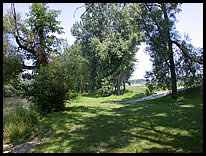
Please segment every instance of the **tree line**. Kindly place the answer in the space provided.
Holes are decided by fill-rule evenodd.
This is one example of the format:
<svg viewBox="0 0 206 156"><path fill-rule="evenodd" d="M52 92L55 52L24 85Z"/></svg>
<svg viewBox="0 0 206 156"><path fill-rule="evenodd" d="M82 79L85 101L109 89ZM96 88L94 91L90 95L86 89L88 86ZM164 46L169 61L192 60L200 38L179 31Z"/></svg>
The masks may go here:
<svg viewBox="0 0 206 156"><path fill-rule="evenodd" d="M176 18L176 14L181 11L181 4L177 3L85 3L85 11L81 16L79 21L74 23L71 29L72 35L77 38L72 46L68 45L67 41L56 37L54 33L63 34L63 28L59 26L61 22L56 20L61 11L49 9L48 4L40 3L33 3L25 20L21 19L20 15L16 12L14 4L11 5L11 10L9 10L3 19L3 85L13 84L16 88L20 90L20 94L33 102L41 112L59 111L64 109L64 101L70 100L76 96L78 92L98 92L105 95L109 95L113 94L120 95L122 85L125 91L125 83L128 83L131 76L134 71L135 62L138 62L134 55L138 52L138 45L144 42L148 45L145 50L150 56L153 64L153 68L151 72L147 72L145 76L148 88L151 92L155 88L165 88L172 89L172 97L177 100L177 81L182 80L185 84L189 86L202 83L203 75L203 49L194 47L186 38L182 39L175 27ZM26 69L31 69L33 74L23 74L24 81L19 75ZM24 64L24 60L33 60L33 66L28 66ZM14 45L10 38L15 40L17 46Z"/></svg>

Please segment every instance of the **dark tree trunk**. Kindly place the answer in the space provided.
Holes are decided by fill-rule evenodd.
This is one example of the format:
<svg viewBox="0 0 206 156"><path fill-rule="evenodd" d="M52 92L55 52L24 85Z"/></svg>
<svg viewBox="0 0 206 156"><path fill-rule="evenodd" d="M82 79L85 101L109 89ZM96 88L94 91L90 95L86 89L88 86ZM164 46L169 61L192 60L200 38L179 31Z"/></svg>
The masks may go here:
<svg viewBox="0 0 206 156"><path fill-rule="evenodd" d="M123 82L123 92L125 92L126 91L125 82L124 80Z"/></svg>
<svg viewBox="0 0 206 156"><path fill-rule="evenodd" d="M173 99L177 99L177 87L176 78L175 67L171 65L171 72L172 86L172 97Z"/></svg>
<svg viewBox="0 0 206 156"><path fill-rule="evenodd" d="M119 74L117 81L117 90L116 94L117 92L117 96L120 95L120 82L121 78L120 80L121 76Z"/></svg>
<svg viewBox="0 0 206 156"><path fill-rule="evenodd" d="M164 19L165 17L167 27L166 34L165 33L167 40L169 53L170 67L169 65L171 73L172 89L172 97L173 99L177 99L177 88L176 75L175 68L174 59L172 45L173 44L171 39L169 24L169 19L167 14L167 10L165 4L163 3L159 4L161 5L162 10L164 14Z"/></svg>
<svg viewBox="0 0 206 156"><path fill-rule="evenodd" d="M175 67L173 54L172 47L172 43L169 43L169 47L170 59L170 68L171 74L172 88L172 97L173 99L177 99L177 87L176 76Z"/></svg>

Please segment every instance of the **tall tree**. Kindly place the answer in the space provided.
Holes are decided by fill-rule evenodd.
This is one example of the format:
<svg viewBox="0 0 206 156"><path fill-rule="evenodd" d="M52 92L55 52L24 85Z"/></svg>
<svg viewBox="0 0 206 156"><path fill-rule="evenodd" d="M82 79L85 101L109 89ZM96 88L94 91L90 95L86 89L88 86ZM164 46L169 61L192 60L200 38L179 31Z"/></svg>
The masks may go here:
<svg viewBox="0 0 206 156"><path fill-rule="evenodd" d="M134 21L133 15L129 6L120 4L85 4L86 8L85 14L81 17L81 21L74 24L72 30L72 34L77 37L77 42L81 43L82 47L83 55L88 61L88 67L90 75L92 89L101 89L106 83L108 89L107 93L111 92L113 83L117 88L117 95L121 94L120 93L120 86L124 79L128 79L132 72L134 63L134 57L137 50L137 45L142 41L143 37L139 31L137 26L130 24Z"/></svg>
<svg viewBox="0 0 206 156"><path fill-rule="evenodd" d="M202 64L202 60L201 56L199 57L192 56L191 49L186 48L185 42L181 41L178 33L175 28L176 17L175 14L181 11L180 4L176 3L143 3L141 4L136 4L132 5L132 8L137 11L139 11L138 14L141 15L136 18L138 22L141 26L143 31L145 32L147 45L149 45L146 50L151 57L153 64L153 71L145 76L148 78L152 78L153 83L161 86L161 87L166 85L168 88L172 87L172 97L177 100L177 65L178 61L177 57L175 53L176 50L180 52L179 54L185 58L190 60L194 63Z"/></svg>
<svg viewBox="0 0 206 156"><path fill-rule="evenodd" d="M9 31L14 37L18 45L20 50L24 51L27 59L33 59L34 61L34 66L30 67L28 67L24 65L24 68L31 69L33 69L41 64L45 65L49 63L50 57L55 55L58 54L57 47L61 40L52 34L57 32L59 34L63 33L62 29L64 28L57 26L61 23L55 19L57 18L57 17L60 12L61 11L49 10L47 4L42 3L42 4L37 3L33 3L28 14L27 15L28 18L24 20L24 22L21 20L19 15L17 14L13 3L11 6L11 9L5 17L7 19L6 21L10 27Z"/></svg>
<svg viewBox="0 0 206 156"><path fill-rule="evenodd" d="M88 89L89 78L86 59L82 57L81 50L81 45L77 43L75 43L69 47L65 47L64 50L64 52L61 57L64 59L64 63L68 64L69 63L70 63L68 67L69 68L73 68L76 81L77 85L76 83L77 88L75 89L79 92L83 92L86 91L87 93Z"/></svg>

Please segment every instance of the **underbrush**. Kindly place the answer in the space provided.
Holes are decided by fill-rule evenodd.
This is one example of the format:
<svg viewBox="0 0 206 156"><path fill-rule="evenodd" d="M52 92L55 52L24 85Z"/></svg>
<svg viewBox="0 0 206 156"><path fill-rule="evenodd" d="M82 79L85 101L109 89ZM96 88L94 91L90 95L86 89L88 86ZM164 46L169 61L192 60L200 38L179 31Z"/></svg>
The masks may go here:
<svg viewBox="0 0 206 156"><path fill-rule="evenodd" d="M25 109L22 107L17 107L15 112L11 114L7 115L7 116L3 121L3 140L5 143L9 142L15 144L21 143L21 142L26 140L27 139L32 136L32 135L38 128L38 123L40 116L40 114L34 110L30 109Z"/></svg>

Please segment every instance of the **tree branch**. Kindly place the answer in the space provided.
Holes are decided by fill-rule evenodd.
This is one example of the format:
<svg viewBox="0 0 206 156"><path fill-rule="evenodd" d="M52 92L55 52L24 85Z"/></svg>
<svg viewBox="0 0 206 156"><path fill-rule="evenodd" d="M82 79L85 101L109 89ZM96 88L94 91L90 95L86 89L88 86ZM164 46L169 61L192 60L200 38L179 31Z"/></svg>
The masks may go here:
<svg viewBox="0 0 206 156"><path fill-rule="evenodd" d="M84 13L81 15L84 16L84 15L90 8L90 7L94 5L94 3L91 3Z"/></svg>
<svg viewBox="0 0 206 156"><path fill-rule="evenodd" d="M19 38L18 37L20 36L16 35L16 31L14 34L16 41L19 46L19 48L21 48L33 54L35 54L35 51L32 49L26 47L21 44Z"/></svg>
<svg viewBox="0 0 206 156"><path fill-rule="evenodd" d="M158 28L159 32L161 33L162 30L161 29L154 16L153 15L152 11L148 4L146 2L145 4L146 8L148 9L152 17L152 19L155 23Z"/></svg>
<svg viewBox="0 0 206 156"><path fill-rule="evenodd" d="M86 5L82 5L82 6L76 8L76 9L73 15L73 18L75 18L75 14L78 9L84 7Z"/></svg>
<svg viewBox="0 0 206 156"><path fill-rule="evenodd" d="M199 60L195 59L197 58L192 57L187 53L186 48L185 46L184 48L184 46L180 44L176 41L171 40L171 42L175 44L182 52L184 56L188 57L190 59L194 62L196 62L200 64L203 64L203 61Z"/></svg>
<svg viewBox="0 0 206 156"><path fill-rule="evenodd" d="M19 48L21 48L31 53L35 54L35 51L32 49L28 48L22 44L21 43L19 39L23 39L24 38L20 37L17 25L16 13L15 9L14 4L11 4L11 8L15 24L15 28L13 32L15 38L17 43L19 46ZM8 17L8 22L11 27L11 24L9 20L9 19Z"/></svg>
<svg viewBox="0 0 206 156"><path fill-rule="evenodd" d="M151 41L157 45L158 45L160 44L156 42L153 38L153 37L150 36L149 31L147 27L147 23L146 25L144 18L141 13L139 13L141 17L141 20L144 26L145 30L145 32L146 32L148 37L149 37ZM157 26L160 33L161 33L161 29L157 22L154 18L153 15L152 16L152 18ZM171 66L169 62L168 63L166 57L164 60L165 62L168 66L170 69L170 65ZM147 9L149 10L151 14L153 14L152 13L151 9L150 9L148 4L146 4ZM136 12L136 10L132 5L132 7ZM158 7L160 7L159 4Z"/></svg>

